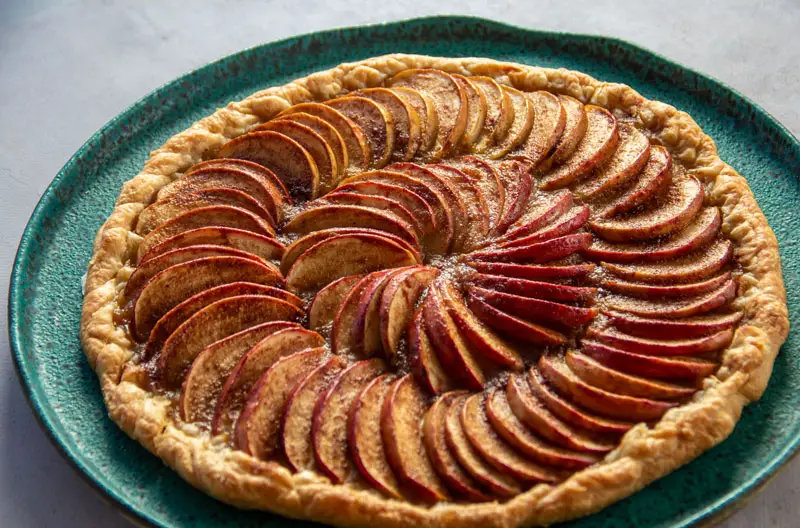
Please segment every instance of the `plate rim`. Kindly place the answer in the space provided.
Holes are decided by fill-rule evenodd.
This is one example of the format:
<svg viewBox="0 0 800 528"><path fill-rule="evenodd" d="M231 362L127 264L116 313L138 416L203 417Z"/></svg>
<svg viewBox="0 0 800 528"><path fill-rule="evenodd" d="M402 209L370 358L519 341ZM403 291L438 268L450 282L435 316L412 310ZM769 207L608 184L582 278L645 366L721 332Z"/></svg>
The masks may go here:
<svg viewBox="0 0 800 528"><path fill-rule="evenodd" d="M247 47L209 62L180 75L160 85L126 107L90 136L59 170L40 197L25 226L13 262L8 290L7 317L10 351L15 373L23 392L39 426L64 460L108 503L129 520L140 526L169 526L135 506L117 493L115 489L104 482L103 475L96 472L87 463L85 455L72 449L56 432L58 421L49 415L53 408L44 404L33 384L34 371L23 355L20 333L21 290L24 262L28 259L33 239L45 211L50 205L56 187L60 186L67 173L94 145L104 134L114 129L119 122L178 83L249 52L253 52L265 47L279 46L313 37L325 38L335 34L359 29L376 28L394 29L417 23L480 23L492 29L519 32L559 39L565 38L602 41L648 55L706 81L716 90L727 93L746 105L751 112L764 120L791 148L795 157L800 158L800 142L785 125L747 96L715 77L692 68L652 50L621 38L587 33L554 31L528 28L483 17L466 15L434 15L352 26L338 27L296 35ZM710 526L727 518L748 502L785 468L788 463L800 453L800 434L797 434L773 459L739 486L699 510L674 527Z"/></svg>

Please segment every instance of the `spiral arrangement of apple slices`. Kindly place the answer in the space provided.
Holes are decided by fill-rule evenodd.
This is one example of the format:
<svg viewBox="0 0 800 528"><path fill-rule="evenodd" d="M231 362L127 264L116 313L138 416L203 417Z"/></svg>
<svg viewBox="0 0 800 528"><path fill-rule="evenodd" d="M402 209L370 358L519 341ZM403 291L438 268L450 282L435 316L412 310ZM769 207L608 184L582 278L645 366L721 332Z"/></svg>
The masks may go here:
<svg viewBox="0 0 800 528"><path fill-rule="evenodd" d="M162 190L138 220L137 231L142 237L136 267L123 293L130 332L143 345L137 361L147 369L152 389L175 394L179 418L227 438L231 446L263 460L275 460L295 471L314 471L336 483L372 487L388 497L422 502L503 500L539 482L558 482L601 459L636 422L653 422L688 399L717 367L717 353L729 345L740 316L729 307L737 292L732 244L720 236L720 211L704 205L704 186L622 116L549 92L525 93L485 77L465 77L436 70L412 70L395 75L382 87L363 90L321 103L298 104L223 146L214 159L200 163Z"/></svg>

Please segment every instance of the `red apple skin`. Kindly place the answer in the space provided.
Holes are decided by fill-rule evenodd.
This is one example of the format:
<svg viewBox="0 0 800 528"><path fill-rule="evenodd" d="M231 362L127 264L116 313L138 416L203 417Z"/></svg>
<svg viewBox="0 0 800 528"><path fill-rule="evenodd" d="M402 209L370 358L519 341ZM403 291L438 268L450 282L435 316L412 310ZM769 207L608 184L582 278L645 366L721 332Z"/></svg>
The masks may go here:
<svg viewBox="0 0 800 528"><path fill-rule="evenodd" d="M492 261L507 261L531 263L545 263L563 258L583 250L592 243L592 235L588 233L576 233L521 247L490 249L471 253L467 255L467 260Z"/></svg>
<svg viewBox="0 0 800 528"><path fill-rule="evenodd" d="M561 284L506 277L495 275L487 275L478 273L468 277L469 282L484 288L488 288L503 292L509 292L515 295L553 301L568 302L585 302L593 300L597 293L597 288L572 286Z"/></svg>
<svg viewBox="0 0 800 528"><path fill-rule="evenodd" d="M387 359L391 361L397 356L399 342L402 335L402 329L406 328L411 321L416 303L426 287L439 275L439 270L430 267L419 266L408 269L392 277L388 282L383 292L380 304L380 329L383 351Z"/></svg>
<svg viewBox="0 0 800 528"><path fill-rule="evenodd" d="M467 261L466 264L477 271L484 274L512 278L532 280L575 279L583 278L590 274L596 267L594 264L583 264L562 266L530 265L507 263L484 262L474 261Z"/></svg>
<svg viewBox="0 0 800 528"><path fill-rule="evenodd" d="M469 308L487 325L497 330L512 336L520 340L546 346L560 346L566 342L566 337L558 332L514 317L496 308L474 295L468 293L467 300Z"/></svg>
<svg viewBox="0 0 800 528"><path fill-rule="evenodd" d="M456 385L444 370L438 359L425 329L424 316L421 306L415 312L409 325L407 335L409 351L409 362L416 379L425 389L434 394L441 394L450 390Z"/></svg>
<svg viewBox="0 0 800 528"><path fill-rule="evenodd" d="M509 206L495 228L496 233L503 233L511 225L521 217L528 203L533 187L531 175L527 165L516 161L501 165L501 170L510 178L515 178L517 181L515 193L509 196L507 188L506 203L510 202Z"/></svg>
<svg viewBox="0 0 800 528"><path fill-rule="evenodd" d="M700 355L719 350L728 346L732 340L734 333L732 329L728 328L707 336L697 338L678 340L657 340L631 336L612 329L600 330L591 329L587 334L589 338L625 351L649 355L672 356Z"/></svg>
<svg viewBox="0 0 800 528"><path fill-rule="evenodd" d="M552 222L567 212L573 204L572 194L567 191L560 191L548 197L548 203L540 213L534 217L530 218L523 216L519 223L511 226L503 235L498 237L495 242L500 244L527 236L546 227Z"/></svg>
<svg viewBox="0 0 800 528"><path fill-rule="evenodd" d="M701 337L732 328L741 321L743 315L740 311L729 314L696 317L692 319L668 320L639 317L629 314L610 311L603 314L610 320L613 326L622 331L635 336L652 339L688 339Z"/></svg>
<svg viewBox="0 0 800 528"><path fill-rule="evenodd" d="M582 343L581 351L606 366L635 375L657 379L676 380L691 380L703 378L716 372L719 365L715 362L685 357L675 358L643 355L624 351L595 341L585 340Z"/></svg>
<svg viewBox="0 0 800 528"><path fill-rule="evenodd" d="M597 314L597 310L590 308L584 308L548 301L490 290L470 285L467 290L469 295L476 297L505 312L528 321L542 322L572 329L588 324Z"/></svg>
<svg viewBox="0 0 800 528"><path fill-rule="evenodd" d="M557 222L545 229L539 230L530 235L515 239L499 244L499 247L508 248L524 246L573 233L582 227L588 222L590 215L590 207L583 205L570 212Z"/></svg>

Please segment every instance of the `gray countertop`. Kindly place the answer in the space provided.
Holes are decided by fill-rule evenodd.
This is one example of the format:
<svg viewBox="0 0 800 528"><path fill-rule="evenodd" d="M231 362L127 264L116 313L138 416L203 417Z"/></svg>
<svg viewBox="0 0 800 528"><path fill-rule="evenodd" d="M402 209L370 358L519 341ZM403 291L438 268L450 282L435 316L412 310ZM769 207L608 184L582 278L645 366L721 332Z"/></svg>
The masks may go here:
<svg viewBox="0 0 800 528"><path fill-rule="evenodd" d="M123 3L111 0L0 0L0 276L8 277L19 238L35 204L57 171L90 135L130 104L156 87L214 59L257 44L317 30L436 14L460 13L483 16L531 28L610 35L629 40L724 81L764 107L796 135L800 133L800 2L707 1L621 2L601 0L543 1L539 2L380 0L189 2L164 0ZM70 527L128 526L127 522L65 463L37 425L13 372L7 341L6 301L0 302L0 443L0 517L4 526L23 527L61 526ZM760 526L794 527L800 525L800 460L796 460L744 508L722 524L728 528Z"/></svg>

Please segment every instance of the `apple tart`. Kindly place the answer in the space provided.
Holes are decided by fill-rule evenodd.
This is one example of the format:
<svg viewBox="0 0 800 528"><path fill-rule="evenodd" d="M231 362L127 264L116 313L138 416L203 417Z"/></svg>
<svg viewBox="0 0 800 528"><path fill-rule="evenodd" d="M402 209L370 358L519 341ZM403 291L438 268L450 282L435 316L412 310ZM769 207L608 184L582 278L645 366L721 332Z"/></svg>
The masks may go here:
<svg viewBox="0 0 800 528"><path fill-rule="evenodd" d="M644 98L628 86L601 82L583 74L486 60L393 55L342 65L232 103L168 140L121 190L115 209L97 236L86 286L81 338L113 420L189 482L229 504L345 526L542 526L592 513L667 474L728 437L746 404L761 396L789 327L777 243L744 178L719 159L713 141L682 111Z"/></svg>

